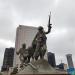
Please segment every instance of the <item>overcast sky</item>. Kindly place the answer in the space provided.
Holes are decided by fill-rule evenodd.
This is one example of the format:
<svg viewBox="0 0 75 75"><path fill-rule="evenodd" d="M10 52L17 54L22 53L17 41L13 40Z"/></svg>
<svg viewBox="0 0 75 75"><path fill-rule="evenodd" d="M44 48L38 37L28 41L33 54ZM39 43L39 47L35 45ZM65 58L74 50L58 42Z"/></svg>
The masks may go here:
<svg viewBox="0 0 75 75"><path fill-rule="evenodd" d="M63 63L67 63L66 57L65 55L69 53L71 53L73 58L74 66L75 64L75 0L0 0L0 68L2 65L3 59L5 48L14 47L15 43L15 41L16 27L20 25L18 24L31 26L35 26L37 27L41 25L42 26L47 30L48 18L48 16L51 10L52 15L51 18L52 28L51 33L47 35L48 40L47 41L48 51L55 53L56 58L56 62L57 64L61 63L61 59Z"/></svg>

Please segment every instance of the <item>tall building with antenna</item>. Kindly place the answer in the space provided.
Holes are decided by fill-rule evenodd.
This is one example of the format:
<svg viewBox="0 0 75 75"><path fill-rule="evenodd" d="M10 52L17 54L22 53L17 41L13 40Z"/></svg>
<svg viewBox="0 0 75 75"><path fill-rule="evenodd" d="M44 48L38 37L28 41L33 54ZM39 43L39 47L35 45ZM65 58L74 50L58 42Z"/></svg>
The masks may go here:
<svg viewBox="0 0 75 75"><path fill-rule="evenodd" d="M72 57L72 54L67 54L66 57L67 57L68 67L70 68L74 68Z"/></svg>

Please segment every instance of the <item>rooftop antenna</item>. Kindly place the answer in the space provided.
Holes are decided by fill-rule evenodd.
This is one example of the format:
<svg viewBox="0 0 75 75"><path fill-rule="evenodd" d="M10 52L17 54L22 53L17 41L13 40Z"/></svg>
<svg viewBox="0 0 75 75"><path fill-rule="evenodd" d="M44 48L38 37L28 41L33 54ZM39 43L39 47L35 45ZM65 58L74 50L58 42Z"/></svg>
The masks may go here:
<svg viewBox="0 0 75 75"><path fill-rule="evenodd" d="M61 62L62 64L62 59Z"/></svg>

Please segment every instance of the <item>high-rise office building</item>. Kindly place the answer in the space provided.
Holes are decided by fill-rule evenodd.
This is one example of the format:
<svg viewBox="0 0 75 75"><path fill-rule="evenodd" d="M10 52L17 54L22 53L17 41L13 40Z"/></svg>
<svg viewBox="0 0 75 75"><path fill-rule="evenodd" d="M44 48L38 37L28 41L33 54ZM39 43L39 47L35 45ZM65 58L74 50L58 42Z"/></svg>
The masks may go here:
<svg viewBox="0 0 75 75"><path fill-rule="evenodd" d="M14 57L14 61L13 66L16 66L16 64L20 64L20 61L18 55L15 53L23 46L21 45L25 43L26 44L26 48L30 46L31 46L31 44L37 32L37 28L35 27L27 26L21 25L20 24L18 28L17 26L16 35L15 48Z"/></svg>
<svg viewBox="0 0 75 75"><path fill-rule="evenodd" d="M67 54L66 57L67 57L68 67L70 68L74 68L72 57L72 54Z"/></svg>
<svg viewBox="0 0 75 75"><path fill-rule="evenodd" d="M13 64L14 52L15 49L13 48L6 48L5 51L4 56L3 65L1 71L5 71L8 70L9 67L13 67Z"/></svg>
<svg viewBox="0 0 75 75"><path fill-rule="evenodd" d="M48 60L49 64L53 67L56 67L55 57L54 53L48 52Z"/></svg>

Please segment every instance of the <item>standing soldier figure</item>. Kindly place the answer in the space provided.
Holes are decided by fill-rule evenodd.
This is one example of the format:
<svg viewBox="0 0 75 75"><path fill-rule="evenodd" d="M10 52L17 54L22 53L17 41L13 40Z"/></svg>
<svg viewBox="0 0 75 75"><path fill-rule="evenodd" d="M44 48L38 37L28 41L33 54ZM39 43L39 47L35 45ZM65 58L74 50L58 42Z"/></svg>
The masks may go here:
<svg viewBox="0 0 75 75"><path fill-rule="evenodd" d="M49 31L45 32L42 26L38 27L38 31L32 43L32 46L33 44L36 48L35 47L34 57L36 61L40 55L40 58L44 58L45 53L47 49L46 42L47 39L46 34L50 33L51 29L51 25L53 24L50 24L50 15L49 17L48 30Z"/></svg>
<svg viewBox="0 0 75 75"><path fill-rule="evenodd" d="M20 48L18 52L16 52L18 56L19 54L19 56L21 63L20 67L23 67L23 64L26 63L27 63L28 51L26 48L26 44L22 44L22 48Z"/></svg>

